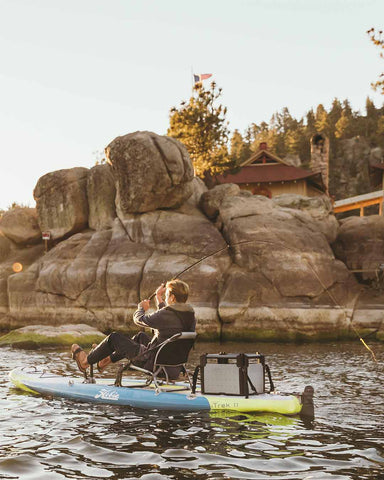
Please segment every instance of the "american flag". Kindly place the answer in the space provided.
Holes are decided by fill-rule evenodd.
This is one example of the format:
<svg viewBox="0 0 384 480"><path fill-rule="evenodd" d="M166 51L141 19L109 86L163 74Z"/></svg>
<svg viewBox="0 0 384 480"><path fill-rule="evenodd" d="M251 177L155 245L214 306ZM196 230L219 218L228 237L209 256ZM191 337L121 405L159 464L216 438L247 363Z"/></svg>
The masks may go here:
<svg viewBox="0 0 384 480"><path fill-rule="evenodd" d="M211 74L194 74L194 81L195 83L199 83L211 77L213 75Z"/></svg>

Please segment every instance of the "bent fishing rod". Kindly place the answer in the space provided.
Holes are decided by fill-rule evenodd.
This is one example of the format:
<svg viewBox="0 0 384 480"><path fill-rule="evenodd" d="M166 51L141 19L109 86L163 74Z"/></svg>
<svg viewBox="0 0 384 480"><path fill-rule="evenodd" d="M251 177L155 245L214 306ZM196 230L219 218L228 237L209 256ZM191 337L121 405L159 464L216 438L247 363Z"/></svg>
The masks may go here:
<svg viewBox="0 0 384 480"><path fill-rule="evenodd" d="M190 265L173 277L170 281L174 280L193 268L208 258L215 256L224 251L240 245L243 245L257 242L257 243L282 247L293 252L303 254L300 250L290 247L281 243L267 240L252 239L254 240L245 240L231 245L227 244L218 250L206 255ZM334 296L324 284L308 258L305 255L304 258L317 280L336 306L343 310L346 320L348 320L348 316L346 311L347 307L343 307L336 299ZM373 360L377 363L376 357L373 351L366 343L357 330L352 324L352 320L361 291L360 291L355 300L352 309L352 313L349 319L350 327L365 347L371 354ZM151 296L147 299L150 300L156 295L156 291L151 294ZM166 281L161 284L165 286Z"/></svg>

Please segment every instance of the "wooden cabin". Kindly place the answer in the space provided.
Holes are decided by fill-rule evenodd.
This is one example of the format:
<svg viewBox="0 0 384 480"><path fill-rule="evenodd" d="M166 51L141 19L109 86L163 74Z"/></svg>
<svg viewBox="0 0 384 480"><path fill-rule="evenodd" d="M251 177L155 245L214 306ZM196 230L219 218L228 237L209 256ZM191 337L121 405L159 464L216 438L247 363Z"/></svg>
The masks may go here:
<svg viewBox="0 0 384 480"><path fill-rule="evenodd" d="M266 143L261 143L259 150L248 159L240 165L240 170L234 174L226 173L215 176L216 184L231 183L237 184L242 189L248 190L257 195L263 195L271 198L274 196L287 193L308 196L315 196L322 195L326 192L326 188L323 182L321 173L308 170L290 165L274 154L269 151Z"/></svg>

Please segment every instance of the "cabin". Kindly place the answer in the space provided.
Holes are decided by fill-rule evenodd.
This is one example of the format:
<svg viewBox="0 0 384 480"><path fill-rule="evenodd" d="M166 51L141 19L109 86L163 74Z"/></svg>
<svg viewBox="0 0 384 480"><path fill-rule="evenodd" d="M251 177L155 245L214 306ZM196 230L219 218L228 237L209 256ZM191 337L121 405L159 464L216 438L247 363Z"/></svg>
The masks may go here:
<svg viewBox="0 0 384 480"><path fill-rule="evenodd" d="M257 195L263 195L269 198L282 194L297 194L309 197L323 195L327 192L327 187L324 182L324 178L320 169L313 170L309 170L291 165L287 163L276 155L269 151L267 144L263 142L259 145L259 150L248 159L241 164L237 173L225 173L220 175L216 175L215 180L216 184L235 183L242 189L248 190Z"/></svg>

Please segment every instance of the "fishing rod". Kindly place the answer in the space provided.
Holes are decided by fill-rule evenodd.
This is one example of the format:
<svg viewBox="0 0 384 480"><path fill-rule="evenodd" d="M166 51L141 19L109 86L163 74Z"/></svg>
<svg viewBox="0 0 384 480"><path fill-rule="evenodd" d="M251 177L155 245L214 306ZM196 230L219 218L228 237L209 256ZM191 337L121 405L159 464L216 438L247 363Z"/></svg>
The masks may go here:
<svg viewBox="0 0 384 480"><path fill-rule="evenodd" d="M316 271L308 258L305 255L303 258L307 263L317 280L336 306L344 311L345 319L349 321L350 327L357 336L364 346L371 354L373 360L377 363L376 357L372 349L368 346L352 323L353 316L356 308L357 302L361 292L356 296L352 309L352 313L349 319L346 310L347 307L343 307L336 299L323 282ZM246 240L230 245L228 244L218 250L206 255L190 265L174 276L171 280L174 280L194 267L208 258L212 257L228 249L238 246L257 242L258 243L269 245L279 246L297 253L303 253L299 250L281 243L267 240L252 239L254 240ZM151 296L147 299L150 300L156 295L156 291L151 294ZM161 284L165 287L165 281Z"/></svg>
<svg viewBox="0 0 384 480"><path fill-rule="evenodd" d="M209 258L226 250L232 247L231 245L227 244L226 245L226 246L222 248L203 257L186 268L173 277L172 277L170 281L174 280L194 267L208 258ZM148 297L148 300L150 300L155 296L156 292L156 291L152 293L150 297ZM161 284L165 286L166 281Z"/></svg>

